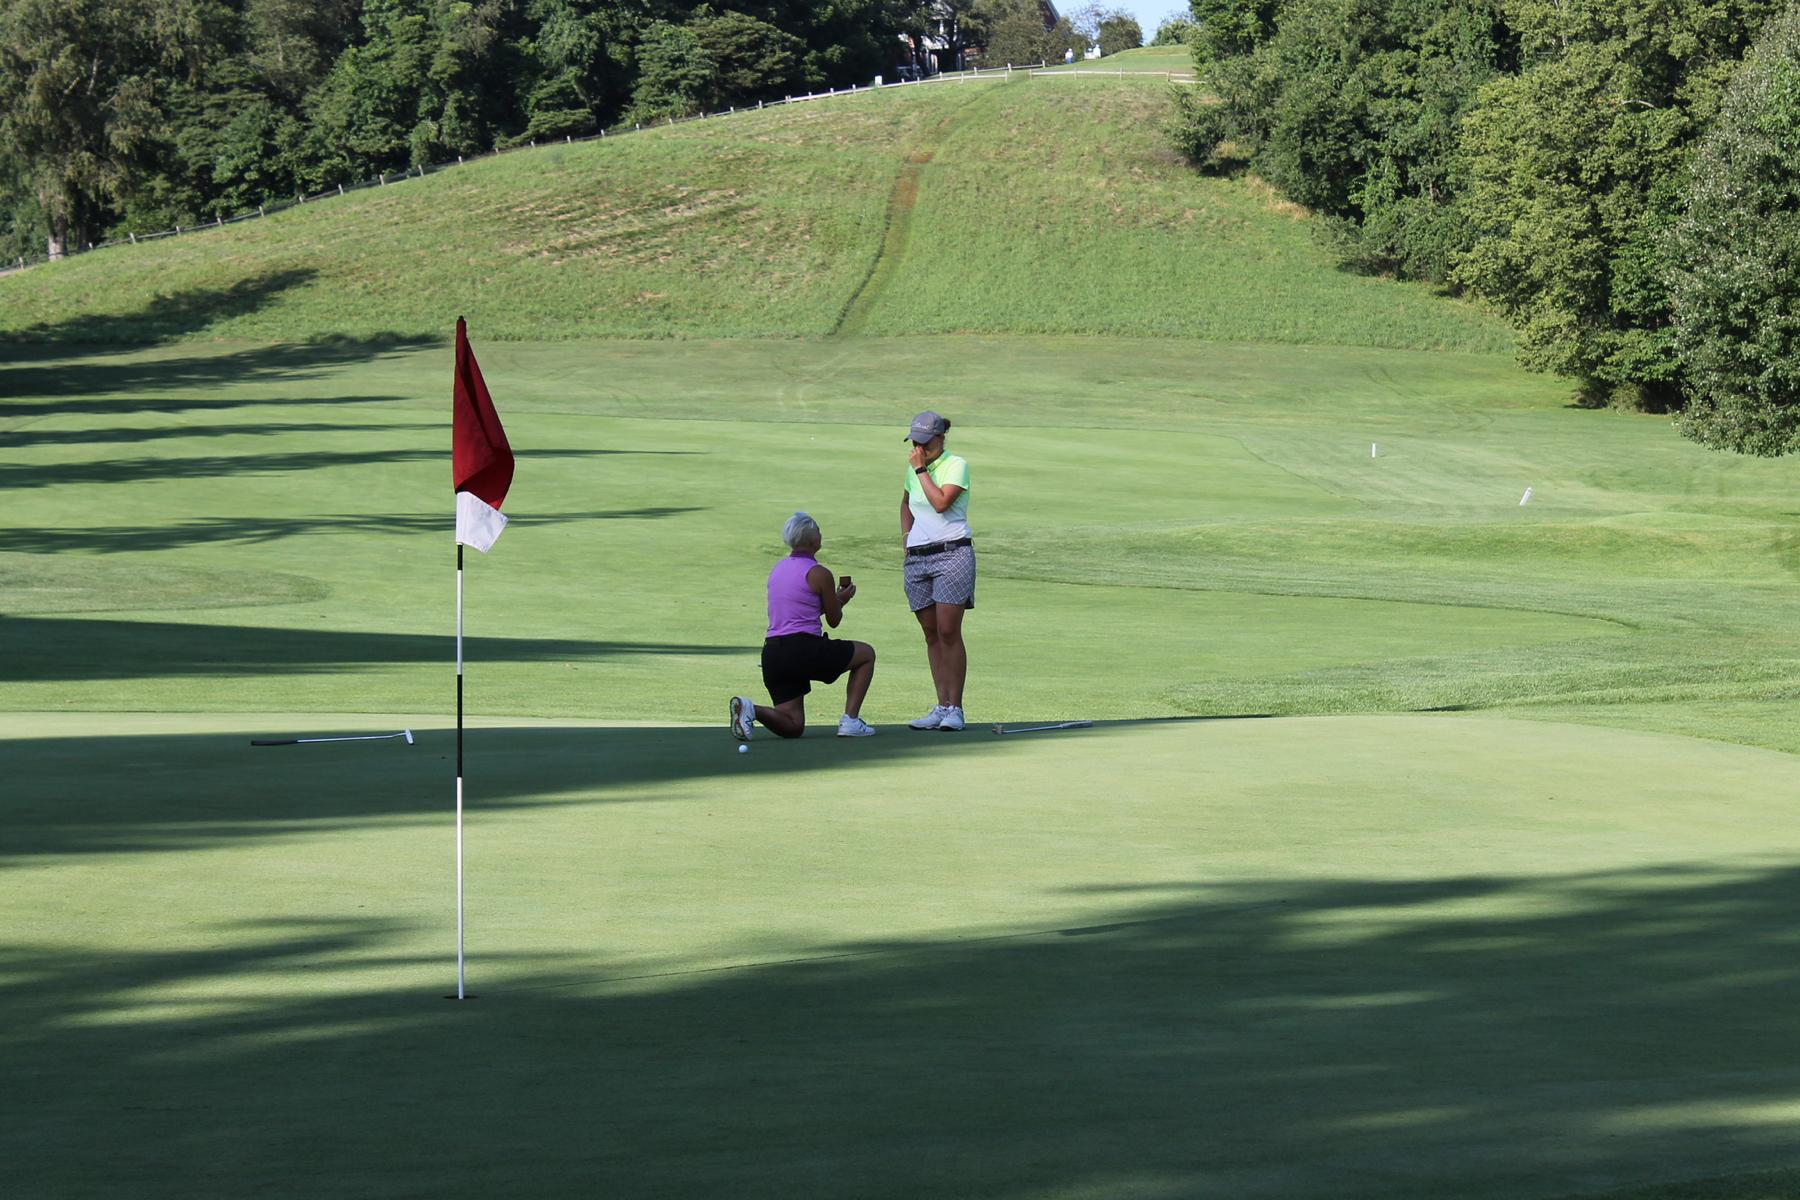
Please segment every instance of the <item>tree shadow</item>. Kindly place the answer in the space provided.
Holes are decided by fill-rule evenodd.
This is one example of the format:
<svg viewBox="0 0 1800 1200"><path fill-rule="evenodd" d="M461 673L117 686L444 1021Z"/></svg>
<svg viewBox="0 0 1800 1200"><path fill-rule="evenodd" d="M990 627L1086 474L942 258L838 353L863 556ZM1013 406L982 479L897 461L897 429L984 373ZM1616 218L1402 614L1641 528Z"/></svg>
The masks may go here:
<svg viewBox="0 0 1800 1200"><path fill-rule="evenodd" d="M158 551L204 544L265 544L291 538L347 534L410 535L435 533L449 536L454 527L454 513L431 514L322 514L305 517L206 517L152 525L0 529L0 552L51 554L78 552L106 554ZM638 508L557 513L528 513L511 518L509 524L516 526L550 525L594 521L659 520L707 510L697 506L654 506Z"/></svg>
<svg viewBox="0 0 1800 1200"><path fill-rule="evenodd" d="M0 345L106 346L117 345L143 347L201 334L220 321L260 310L283 293L309 284L319 273L313 268L291 268L237 281L223 288L194 288L155 297L136 311L119 314L85 314L57 322L46 322L0 331Z"/></svg>
<svg viewBox="0 0 1800 1200"><path fill-rule="evenodd" d="M329 673L352 673L385 664L452 663L454 655L452 635L359 632L160 622L0 615L0 655L10 682ZM560 662L628 655L684 654L742 655L745 647L668 643L539 638L466 637L465 655L482 662Z"/></svg>
<svg viewBox="0 0 1800 1200"><path fill-rule="evenodd" d="M137 457L40 464L0 463L0 490L29 489L71 484L108 484L155 480L161 481L254 474L280 474L335 468L444 460L442 447L351 451L314 451L254 454ZM595 458L619 455L672 455L704 453L696 451L674 451L564 448L548 450L514 448L517 458Z"/></svg>
<svg viewBox="0 0 1800 1200"><path fill-rule="evenodd" d="M330 736L350 732L327 724L332 718L294 716L295 727L214 734L169 733L15 739L3 743L18 774L0 861L52 856L196 850L239 841L284 841L360 824L401 824L441 812L456 745L453 724L414 724L415 746L378 742L252 748L252 737ZM821 770L849 765L881 771L937 772L990 755L1012 754L1021 740L972 730L961 736L892 729L852 743L836 739L829 721L797 741L758 736L748 757L739 754L722 718L717 726L481 725L464 731L472 804L487 812L561 803L632 804L664 785L780 777L801 787ZM50 678L112 678L139 671L200 678L243 670L280 674L331 671L353 674L385 661L448 663L447 638L155 625L147 635L139 622L83 621L96 627L77 660ZM469 637L465 652L476 661L558 661L669 654L743 655L742 647ZM29 671L33 645L50 646L66 661L75 635L51 622L0 618L0 660L17 656ZM1108 722L1068 734L1098 739L1148 721ZM66 797L88 791L96 774L109 778L109 787L72 807ZM151 647L147 664L119 657L138 644ZM169 795L165 781L175 776L188 782L179 795Z"/></svg>
<svg viewBox="0 0 1800 1200"><path fill-rule="evenodd" d="M108 445L224 437L271 438L295 435L348 433L367 434L413 430L426 431L441 436L444 424L418 422L386 423L275 422L141 427L117 427L98 429L17 429L6 432L5 437L8 447L25 448L48 446Z"/></svg>
<svg viewBox="0 0 1800 1200"><path fill-rule="evenodd" d="M1794 1164L1800 1132L1785 1118L1800 1093L1800 1030L1791 1019L1800 872L1788 865L1738 871L1698 865L1655 870L1520 877L1192 880L1096 897L1091 920L968 939L945 935L820 943L780 961L760 961L756 945L728 947L739 967L645 972L627 949L647 931L620 929L598 912L587 936L553 949L527 949L518 929L485 929L471 967L477 1001L447 1002L451 942L429 952L406 920L367 915L357 890L318 893L308 911L281 913L247 895L241 920L204 927L205 948L83 948L17 941L0 952L0 1010L8 1052L8 1119L0 1134L13 1185L25 1196L212 1194L687 1197L1381 1197L1531 1197ZM513 884L546 909L581 902L524 876Z"/></svg>
<svg viewBox="0 0 1800 1200"><path fill-rule="evenodd" d="M189 397L142 396L99 399L66 399L33 403L16 403L0 397L0 418L28 419L54 415L121 415L141 413L176 414L199 411L209 413L244 408L269 407L286 409L300 407L338 407L390 403L413 399L401 396L344 395L327 397L291 397L198 399ZM184 432L171 432L170 436L195 436L188 426ZM5 372L0 370L0 380L5 380Z"/></svg>
<svg viewBox="0 0 1800 1200"><path fill-rule="evenodd" d="M365 403L401 397L340 397L280 400L157 398L157 393L207 390L225 385L286 383L314 379L334 370L442 344L440 339L384 334L376 337L331 337L311 341L145 359L138 350L106 350L83 346L7 350L7 362L0 362L0 416L19 417L88 412L176 411L235 407L247 404L328 404ZM100 402L93 397L117 397Z"/></svg>

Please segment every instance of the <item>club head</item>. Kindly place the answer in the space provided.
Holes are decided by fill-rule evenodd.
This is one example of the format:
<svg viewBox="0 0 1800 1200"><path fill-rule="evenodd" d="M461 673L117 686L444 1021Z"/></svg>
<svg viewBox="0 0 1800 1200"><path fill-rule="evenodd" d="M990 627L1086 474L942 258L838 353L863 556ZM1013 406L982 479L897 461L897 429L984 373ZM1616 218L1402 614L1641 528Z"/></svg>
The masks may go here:
<svg viewBox="0 0 1800 1200"><path fill-rule="evenodd" d="M405 741L408 745L412 745L415 741L414 736L411 730L402 730Z"/></svg>

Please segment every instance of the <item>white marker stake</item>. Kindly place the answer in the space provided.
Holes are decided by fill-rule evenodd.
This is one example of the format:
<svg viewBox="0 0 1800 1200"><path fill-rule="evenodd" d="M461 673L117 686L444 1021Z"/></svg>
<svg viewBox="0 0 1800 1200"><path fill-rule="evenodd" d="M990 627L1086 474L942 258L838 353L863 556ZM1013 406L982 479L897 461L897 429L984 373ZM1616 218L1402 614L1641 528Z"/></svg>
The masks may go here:
<svg viewBox="0 0 1800 1200"><path fill-rule="evenodd" d="M1525 506L1531 498L1532 494L1532 487L1527 487L1524 492L1518 506Z"/></svg>
<svg viewBox="0 0 1800 1200"><path fill-rule="evenodd" d="M1371 443L1371 450L1370 455L1372 459L1376 458L1378 448L1376 443Z"/></svg>

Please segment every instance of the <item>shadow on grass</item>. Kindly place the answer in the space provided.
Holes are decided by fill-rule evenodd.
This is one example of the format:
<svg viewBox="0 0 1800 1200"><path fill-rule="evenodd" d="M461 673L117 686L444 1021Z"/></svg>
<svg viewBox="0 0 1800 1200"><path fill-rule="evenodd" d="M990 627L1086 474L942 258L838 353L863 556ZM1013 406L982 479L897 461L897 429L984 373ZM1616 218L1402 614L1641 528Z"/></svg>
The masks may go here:
<svg viewBox="0 0 1800 1200"><path fill-rule="evenodd" d="M357 672L382 664L453 663L453 636L296 629L165 622L72 619L30 616L0 616L0 655L9 682L123 679L150 677ZM602 641L578 639L465 637L466 657L479 662L559 662L629 655L742 655L744 647L667 643Z"/></svg>
<svg viewBox="0 0 1800 1200"><path fill-rule="evenodd" d="M42 464L0 463L0 490L27 489L73 484L103 484L260 474L279 474L347 467L444 460L445 454L441 447L355 451L317 451L234 455L156 456ZM676 455L702 452L615 449L515 450L517 458L595 458L619 455Z"/></svg>
<svg viewBox="0 0 1800 1200"><path fill-rule="evenodd" d="M305 343L259 346L233 351L146 358L139 353L70 346L53 351L6 348L0 367L0 417L33 417L57 414L155 412L222 409L252 404L282 405L368 403L401 397L341 397L265 400L202 400L158 395L166 392L201 391L222 386L264 385L314 379L330 371L440 344L436 339L397 336L334 338Z"/></svg>
<svg viewBox="0 0 1800 1200"><path fill-rule="evenodd" d="M193 288L171 294L158 294L136 311L118 314L86 314L59 321L0 331L0 346L12 347L18 345L147 346L203 333L217 322L260 310L285 292L309 284L318 274L313 268L295 268L244 279L223 288Z"/></svg>
<svg viewBox="0 0 1800 1200"><path fill-rule="evenodd" d="M123 444L224 437L248 437L267 438L311 434L373 434L412 430L442 435L443 423L391 423L270 422L97 429L50 429L28 428L9 431L4 435L8 448Z"/></svg>
<svg viewBox="0 0 1800 1200"><path fill-rule="evenodd" d="M304 911L282 913L257 894L241 898L241 920L200 926L180 910L165 919L204 948L76 947L17 940L0 952L0 1027L8 1053L8 1116L0 1132L10 1183L23 1196L345 1195L870 1198L1531 1197L1793 1164L1800 1130L1786 1118L1800 1095L1800 1028L1792 1019L1800 871L1693 868L1557 876L1175 883L1094 902L1091 921L975 940L922 936L819 944L793 957L727 968L643 974L625 950L655 932L615 928L599 913L588 937L552 952L506 951L509 930L486 931L471 1003L446 1002L451 952L421 951L421 928L359 911L365 897L333 875ZM581 901L545 893L544 907Z"/></svg>
<svg viewBox="0 0 1800 1200"><path fill-rule="evenodd" d="M145 396L98 399L78 399L17 403L0 398L0 418L33 418L55 415L126 415L140 413L174 414L192 412L210 412L259 407L278 408L334 407L390 403L414 399L410 397L374 395L344 395L327 397L238 397L200 399L191 397ZM169 436L200 436L189 427L188 432ZM0 369L0 382L6 379L6 373Z"/></svg>
<svg viewBox="0 0 1800 1200"><path fill-rule="evenodd" d="M0 342L13 352L20 345L153 345L203 333L220 321L258 311L285 291L306 286L318 274L309 265L236 281L227 288L191 288L168 295L159 295L131 313L88 313L63 320L9 329L0 334Z"/></svg>
<svg viewBox="0 0 1800 1200"><path fill-rule="evenodd" d="M219 320L263 307L290 289L307 284L315 274L309 270L289 270L243 281L225 289L195 289L155 299L138 312L109 316L82 316L65 322L0 333L0 419L86 413L168 412L222 409L264 404L285 406L371 403L400 397L353 396L278 400L201 400L157 394L303 380L393 354L440 344L441 340L407 335L325 338L306 343L250 347L223 353L207 352L145 358L143 349L204 333Z"/></svg>
<svg viewBox="0 0 1800 1200"><path fill-rule="evenodd" d="M46 554L81 552L105 554L154 551L217 543L265 544L290 538L354 534L410 535L428 533L450 534L454 527L453 513L376 515L328 514L297 518L251 517L209 517L154 525L65 528L0 528L0 551ZM530 513L511 518L509 524L516 527L621 520L659 520L707 510L696 506L656 506L639 508L557 513Z"/></svg>
<svg viewBox="0 0 1800 1200"><path fill-rule="evenodd" d="M415 727L416 746L390 741L252 748L251 737L308 737L399 730L372 727L380 718L363 718L356 730L328 727L325 718L294 717L294 727L221 734L182 733L79 736L0 741L15 781L0 862L54 855L198 850L252 840L282 840L365 824L391 824L441 814L454 768L454 726ZM668 784L780 777L803 789L830 767L917 771L922 777L988 756L1014 754L1029 739L992 736L989 726L952 736L889 727L874 739L839 740L828 720L797 740L775 739L760 731L749 756L739 755L725 724L723 699L720 723L712 727L514 725L465 730L465 768L471 806L486 811L568 803L635 803ZM264 651L267 662L204 658L210 646L222 654L251 655L253 647L213 641L202 626L176 661L155 665L172 674L246 670L274 673L330 669L326 652L348 654L344 670L367 669L356 657L371 647L444 661L444 639L301 633ZM738 647L470 638L469 656L482 662L649 654L737 654ZM1032 735L1032 739L1090 739L1101 754L1108 732L1148 725L1238 718L1175 718L1101 723L1089 729ZM92 671L136 670L105 665L128 644L100 642ZM185 781L177 795L169 792L171 777ZM14 622L0 618L0 634Z"/></svg>

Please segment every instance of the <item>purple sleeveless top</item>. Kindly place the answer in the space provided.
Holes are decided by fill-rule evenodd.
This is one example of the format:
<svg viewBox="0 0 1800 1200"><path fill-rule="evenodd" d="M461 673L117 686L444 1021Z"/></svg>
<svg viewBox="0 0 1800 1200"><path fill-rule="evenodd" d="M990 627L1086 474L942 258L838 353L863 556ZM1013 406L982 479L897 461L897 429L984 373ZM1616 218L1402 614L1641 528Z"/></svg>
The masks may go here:
<svg viewBox="0 0 1800 1200"><path fill-rule="evenodd" d="M770 573L767 586L769 623L766 636L775 637L797 633L822 636L822 600L805 582L809 570L818 565L815 558L790 555L779 560Z"/></svg>

